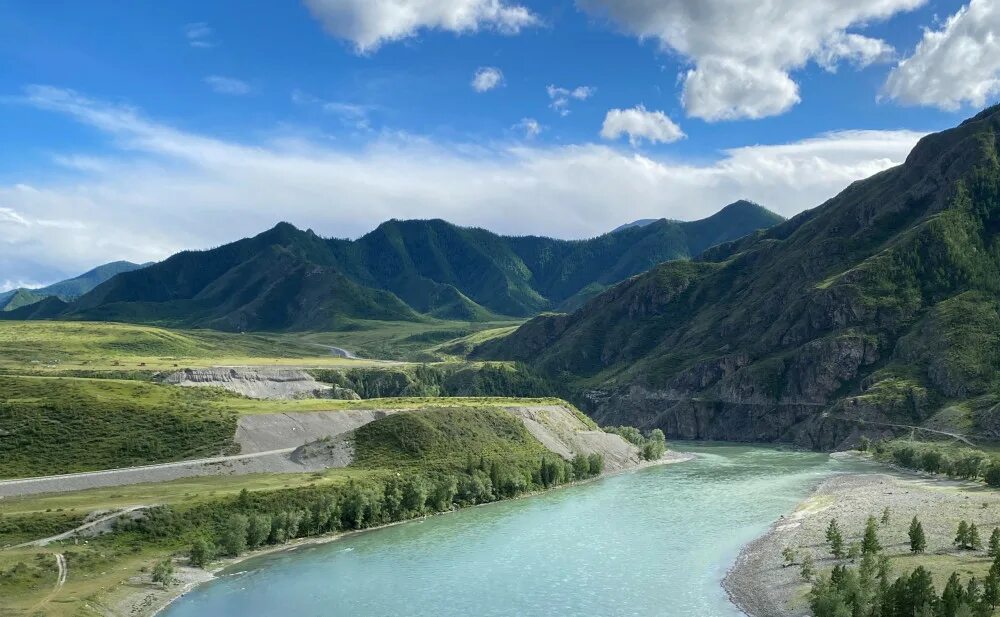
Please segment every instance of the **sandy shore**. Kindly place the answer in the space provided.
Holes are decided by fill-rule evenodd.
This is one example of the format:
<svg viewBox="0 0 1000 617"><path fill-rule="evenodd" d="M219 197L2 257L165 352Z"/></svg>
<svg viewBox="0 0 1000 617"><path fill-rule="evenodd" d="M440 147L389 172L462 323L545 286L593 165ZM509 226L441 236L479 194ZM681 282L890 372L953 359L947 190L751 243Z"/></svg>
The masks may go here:
<svg viewBox="0 0 1000 617"><path fill-rule="evenodd" d="M837 518L848 545L860 541L867 517L873 515L880 519L884 507L890 508L890 522L879 529L880 540L897 573L911 570L919 564L930 568L939 587L952 570L978 574L989 567L990 560L980 552L956 551L952 545L958 521L964 519L978 525L984 544L994 527L1000 526L1000 492L986 489L981 485L887 470L883 473L858 473L834 476L825 481L790 515L779 519L766 534L744 547L722 584L732 601L751 617L797 617L809 614L806 598L810 585L801 579L799 564L806 551L812 554L819 572L827 571L836 563L829 555L824 534L831 518ZM919 516L928 539L927 554L918 557L910 554L907 531L913 515ZM783 567L782 549L790 546L798 555L795 566Z"/></svg>
<svg viewBox="0 0 1000 617"><path fill-rule="evenodd" d="M148 575L135 576L108 593L99 603L101 609L106 615L137 617L152 617L163 611L174 601L190 592L199 585L213 580L219 572L245 561L272 553L295 550L302 547L330 543L353 534L370 532L410 521L401 521L378 527L300 539L285 544L248 552L236 558L228 558L216 561L210 569L200 569L187 566L185 559L175 559L175 584L167 588L151 583ZM573 486L653 466L681 463L695 459L695 454L685 452L669 451L660 460L643 462L634 467L605 474L593 479L561 486L551 490ZM520 496L516 499L528 498L549 491L540 491ZM489 507L490 503L475 507ZM450 513L445 511L434 516Z"/></svg>

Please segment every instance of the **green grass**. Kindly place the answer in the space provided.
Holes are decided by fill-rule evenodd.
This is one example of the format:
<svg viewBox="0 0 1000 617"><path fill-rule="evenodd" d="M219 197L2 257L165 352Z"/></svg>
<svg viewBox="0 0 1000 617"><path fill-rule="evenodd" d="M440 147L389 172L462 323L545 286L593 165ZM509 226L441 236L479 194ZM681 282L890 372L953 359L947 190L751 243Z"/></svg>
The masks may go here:
<svg viewBox="0 0 1000 617"><path fill-rule="evenodd" d="M219 454L231 445L238 414L225 406L225 402L236 398L216 390L180 388L136 381L0 376L0 478L54 474L144 464Z"/></svg>
<svg viewBox="0 0 1000 617"><path fill-rule="evenodd" d="M462 468L467 464L469 455L473 453L488 459L503 458L517 462L536 462L548 452L527 430L522 422L511 414L498 410L479 406L463 408L446 408L427 410L420 413L407 413L395 414L363 426L355 431L355 467L373 469L397 469L407 467L433 468L447 470Z"/></svg>
<svg viewBox="0 0 1000 617"><path fill-rule="evenodd" d="M468 342L480 340L512 331L521 321L481 322L467 322L436 320L425 322L379 322L355 320L339 331L298 335L298 339L307 342L332 345L350 350L361 357L401 361L433 362L461 357L468 353Z"/></svg>
<svg viewBox="0 0 1000 617"><path fill-rule="evenodd" d="M114 323L37 321L0 321L0 369L9 371L47 373L63 371L88 371L159 370L183 367L199 367L219 365L272 365L358 366L365 363L346 361L331 355L329 351L296 334L234 334L203 330L170 330L156 327Z"/></svg>

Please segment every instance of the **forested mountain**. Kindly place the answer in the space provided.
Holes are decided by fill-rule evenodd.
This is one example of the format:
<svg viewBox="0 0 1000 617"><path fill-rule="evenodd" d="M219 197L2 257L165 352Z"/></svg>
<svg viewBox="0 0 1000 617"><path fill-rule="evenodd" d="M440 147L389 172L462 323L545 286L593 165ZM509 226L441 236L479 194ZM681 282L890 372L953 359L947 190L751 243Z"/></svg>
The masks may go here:
<svg viewBox="0 0 1000 617"><path fill-rule="evenodd" d="M692 222L660 221L587 240L569 241L538 237L504 237L482 229L459 227L440 220L389 221L357 240L325 239L284 222L259 235L210 250L182 252L150 267L116 276L76 301L10 312L12 318L61 317L207 327L228 330L328 329L351 319L418 320L425 316L466 320L486 320L501 316L528 316L563 306L574 306L611 285L666 260L691 258L718 242L734 239L784 220L758 205L738 201L705 220Z"/></svg>
<svg viewBox="0 0 1000 617"><path fill-rule="evenodd" d="M850 443L861 433L893 432L887 424L924 425L1000 438L1000 153L1000 107L992 107L956 128L923 138L902 165L853 184L836 197L769 230L709 250L697 260L664 263L601 294L571 315L537 316L507 338L484 345L479 356L523 360L572 389L577 400L601 423L660 427L673 437L740 440L777 440L824 448Z"/></svg>
<svg viewBox="0 0 1000 617"><path fill-rule="evenodd" d="M95 268L76 277L55 283L45 287L32 289L22 288L0 293L0 310L7 311L14 310L37 302L49 296L55 296L65 301L72 300L90 291L100 284L120 273L132 271L151 264L137 264L126 261L116 261Z"/></svg>

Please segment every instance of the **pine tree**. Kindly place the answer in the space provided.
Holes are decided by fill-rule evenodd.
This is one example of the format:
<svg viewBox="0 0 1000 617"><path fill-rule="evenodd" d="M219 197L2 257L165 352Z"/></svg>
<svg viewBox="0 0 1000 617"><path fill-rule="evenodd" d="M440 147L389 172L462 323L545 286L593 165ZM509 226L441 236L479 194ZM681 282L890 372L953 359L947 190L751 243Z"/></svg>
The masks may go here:
<svg viewBox="0 0 1000 617"><path fill-rule="evenodd" d="M922 525L915 515L911 522L909 530L910 548L911 552L916 553L922 553L926 548L926 539Z"/></svg>
<svg viewBox="0 0 1000 617"><path fill-rule="evenodd" d="M956 536L953 543L961 549L967 548L969 540L969 527L967 522L963 519L959 523Z"/></svg>
<svg viewBox="0 0 1000 617"><path fill-rule="evenodd" d="M891 512L888 506L884 508L881 518L881 524L884 526L888 526L890 522Z"/></svg>
<svg viewBox="0 0 1000 617"><path fill-rule="evenodd" d="M989 539L988 550L988 556L995 558L1000 555L1000 528L994 528Z"/></svg>
<svg viewBox="0 0 1000 617"><path fill-rule="evenodd" d="M836 519L831 519L826 532L826 538L829 545L832 556L837 559L844 558L844 544L843 537Z"/></svg>
<svg viewBox="0 0 1000 617"><path fill-rule="evenodd" d="M1000 604L1000 576L996 573L992 571L984 579L983 584L982 601L994 609Z"/></svg>
<svg viewBox="0 0 1000 617"><path fill-rule="evenodd" d="M953 572L947 582L941 596L940 613L941 617L955 617L959 607L963 604L965 596L965 591L956 572Z"/></svg>
<svg viewBox="0 0 1000 617"><path fill-rule="evenodd" d="M877 536L878 524L874 516L869 516L867 520L861 548L862 553L867 554L876 554L881 551L881 546Z"/></svg>
<svg viewBox="0 0 1000 617"><path fill-rule="evenodd" d="M973 523L969 526L968 535L968 547L973 550L980 550L982 547L982 542L976 525Z"/></svg>

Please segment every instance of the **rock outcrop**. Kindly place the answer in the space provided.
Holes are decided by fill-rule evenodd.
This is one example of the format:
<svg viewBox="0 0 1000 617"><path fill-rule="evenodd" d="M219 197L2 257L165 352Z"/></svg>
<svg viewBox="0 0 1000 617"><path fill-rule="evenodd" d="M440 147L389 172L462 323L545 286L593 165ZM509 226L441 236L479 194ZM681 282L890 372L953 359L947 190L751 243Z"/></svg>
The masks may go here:
<svg viewBox="0 0 1000 617"><path fill-rule="evenodd" d="M271 400L313 398L320 398L344 400L359 400L360 398L353 390L321 383L315 380L308 372L298 369L272 368L245 368L234 368L187 369L165 376L162 381L170 384L188 387L208 386L219 387L250 398Z"/></svg>

